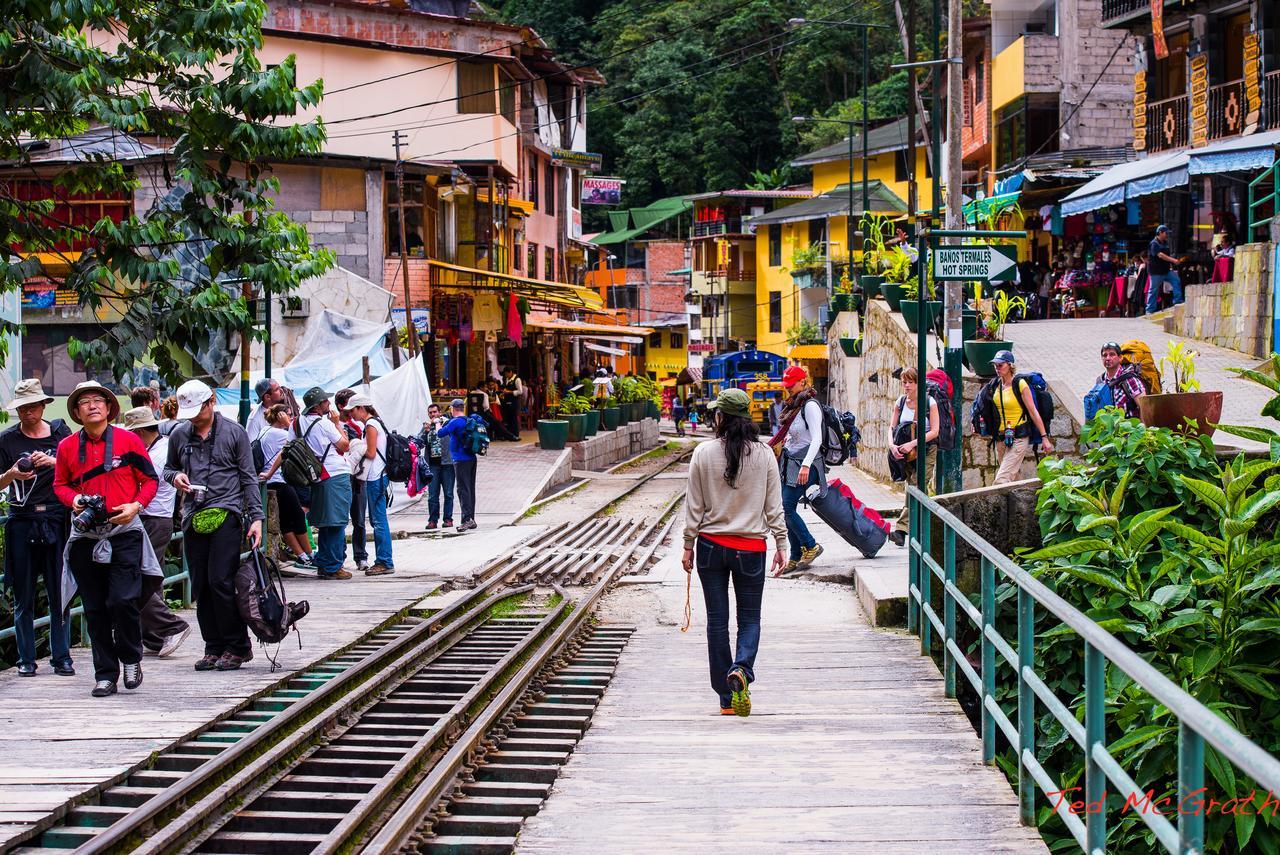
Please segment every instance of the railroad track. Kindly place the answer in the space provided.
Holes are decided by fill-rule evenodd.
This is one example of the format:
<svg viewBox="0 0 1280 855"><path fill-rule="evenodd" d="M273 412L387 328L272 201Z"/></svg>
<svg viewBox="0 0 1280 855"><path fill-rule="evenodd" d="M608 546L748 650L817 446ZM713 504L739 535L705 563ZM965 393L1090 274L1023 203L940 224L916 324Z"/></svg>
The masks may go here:
<svg viewBox="0 0 1280 855"><path fill-rule="evenodd" d="M487 731L519 705L536 676L558 660L610 585L632 566L644 568L675 521L676 495L657 516L644 522L610 517L617 503L687 455L680 455L633 485L595 513L538 534L485 565L477 575L477 585L445 609L428 616L411 612L292 678L165 751L92 800L68 810L59 824L36 833L20 852L141 852L323 853L356 850L373 834L375 841L363 850L373 853L389 818L409 835L421 822L403 811L442 784L448 785L481 745ZM525 714L525 731L545 730L548 720L536 712ZM594 584L576 599L562 584ZM530 581L553 586L554 594L538 593ZM449 786L429 798L434 809Z"/></svg>

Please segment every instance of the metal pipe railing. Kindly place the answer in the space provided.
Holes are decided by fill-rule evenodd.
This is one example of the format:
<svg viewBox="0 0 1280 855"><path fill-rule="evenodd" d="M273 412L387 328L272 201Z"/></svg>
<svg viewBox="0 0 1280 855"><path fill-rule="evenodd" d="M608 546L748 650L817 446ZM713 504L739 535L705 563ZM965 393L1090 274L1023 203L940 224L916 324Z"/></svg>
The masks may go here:
<svg viewBox="0 0 1280 855"><path fill-rule="evenodd" d="M1111 783L1121 795L1143 802L1148 796L1106 748L1106 667L1116 667L1178 719L1178 805L1204 787L1206 743L1265 789L1280 792L1280 760L1257 745L1147 662L1141 656L996 549L938 503L914 487L907 489L910 522L908 629L920 635L922 655L932 655L931 633L936 632L942 649L945 688L948 697L956 697L956 665L980 699L984 763L995 763L997 731L1003 731L1017 756L1020 817L1024 825L1036 825L1036 789L1049 798L1065 790L1042 765L1036 752L1037 702L1053 716L1085 754L1084 794L1088 803L1102 806L1082 817L1071 810L1072 799L1057 798L1054 808L1082 849L1092 855L1106 851L1108 809L1102 795ZM1036 611L1046 611L1076 633L1082 641L1085 671L1083 728L1035 670ZM1164 849L1172 853L1199 852L1204 848L1205 812L1177 810L1177 826L1158 811L1138 810L1138 814ZM956 537L964 541L981 559L979 609L956 587ZM996 629L997 583L1008 582L1016 588L1018 635L1016 649ZM1017 715L1011 722L997 701L995 674L997 652L1017 673ZM956 608L978 631L981 645L981 674L975 673L960 648L955 625ZM941 565L932 557L930 530L935 521L943 527L944 557ZM942 584L943 618L934 610L931 583L935 579Z"/></svg>

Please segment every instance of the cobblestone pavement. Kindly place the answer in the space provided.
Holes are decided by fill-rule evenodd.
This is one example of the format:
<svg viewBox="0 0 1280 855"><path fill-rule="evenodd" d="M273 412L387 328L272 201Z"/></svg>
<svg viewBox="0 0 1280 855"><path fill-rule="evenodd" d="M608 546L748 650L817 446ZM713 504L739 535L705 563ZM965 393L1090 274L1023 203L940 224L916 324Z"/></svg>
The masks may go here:
<svg viewBox="0 0 1280 855"><path fill-rule="evenodd" d="M1014 351L1020 371L1039 370L1069 404L1078 420L1083 421L1083 397L1102 370L1099 355L1101 344L1108 341L1144 340L1150 346L1158 364L1170 341L1181 341L1200 353L1196 361L1196 375L1204 391L1220 390L1224 392L1222 423L1249 425L1275 428L1275 422L1260 415L1262 407L1272 396L1270 390L1254 382L1240 378L1225 369L1229 367L1254 367L1262 361L1253 356L1199 341L1167 333L1159 325L1143 318L1083 318L1022 322L1005 326L1005 337L1015 344ZM1263 447L1259 443L1220 433L1215 436L1215 443L1250 449Z"/></svg>

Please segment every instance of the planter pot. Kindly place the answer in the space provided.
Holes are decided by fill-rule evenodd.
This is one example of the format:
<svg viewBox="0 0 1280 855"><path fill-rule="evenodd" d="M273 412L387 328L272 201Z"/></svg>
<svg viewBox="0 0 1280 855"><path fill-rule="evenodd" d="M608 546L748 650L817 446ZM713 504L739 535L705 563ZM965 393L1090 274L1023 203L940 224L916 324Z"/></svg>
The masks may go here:
<svg viewBox="0 0 1280 855"><path fill-rule="evenodd" d="M568 423L568 442L580 442L585 438L586 434L587 418L586 414L572 414L565 416Z"/></svg>
<svg viewBox="0 0 1280 855"><path fill-rule="evenodd" d="M1170 394L1144 395L1139 397L1140 418L1145 426L1165 428L1192 436L1212 436L1221 417L1223 398L1222 391L1210 391Z"/></svg>
<svg viewBox="0 0 1280 855"><path fill-rule="evenodd" d="M831 310L833 315L842 312L852 312L857 310L856 294L833 294L831 300Z"/></svg>
<svg viewBox="0 0 1280 855"><path fill-rule="evenodd" d="M614 407L607 407L601 410L601 419L602 429L611 431L617 429L620 423L621 409L615 405Z"/></svg>
<svg viewBox="0 0 1280 855"><path fill-rule="evenodd" d="M570 422L566 420L558 420L545 419L537 421L537 427L539 438L539 446L544 449L555 450L560 450L564 449L569 437Z"/></svg>
<svg viewBox="0 0 1280 855"><path fill-rule="evenodd" d="M991 359L1001 350L1013 350L1013 343L1004 341L991 341L969 340L964 342L964 352L970 367L977 376L986 377L995 376L995 370L991 363Z"/></svg>
<svg viewBox="0 0 1280 855"><path fill-rule="evenodd" d="M861 356L862 352L862 341L858 338L851 338L841 337L839 340L841 348L845 356L850 358Z"/></svg>
<svg viewBox="0 0 1280 855"><path fill-rule="evenodd" d="M793 270L791 274L796 287L800 289L814 288L818 287L825 288L827 283L826 272L824 268L807 268L803 269Z"/></svg>
<svg viewBox="0 0 1280 855"><path fill-rule="evenodd" d="M872 299L881 293L884 282L884 277L880 275L861 275L860 280L863 292L867 300Z"/></svg>
<svg viewBox="0 0 1280 855"><path fill-rule="evenodd" d="M900 305L903 298L903 283L886 282L883 285L883 293L886 301L892 311L900 311Z"/></svg>
<svg viewBox="0 0 1280 855"><path fill-rule="evenodd" d="M585 436L590 437L594 436L599 432L601 421L601 411L592 409L586 413L586 423Z"/></svg>
<svg viewBox="0 0 1280 855"><path fill-rule="evenodd" d="M647 417L659 422L661 418L661 409L660 405L653 401L649 401L646 408L647 412Z"/></svg>
<svg viewBox="0 0 1280 855"><path fill-rule="evenodd" d="M647 402L643 401L635 401L630 404L631 408L629 422L638 422L642 420L646 417L647 407Z"/></svg>
<svg viewBox="0 0 1280 855"><path fill-rule="evenodd" d="M918 312L920 303L910 300L903 300L900 305L901 311L909 331L914 334L918 332L920 319ZM943 301L925 301L929 329L936 329L937 322L942 313Z"/></svg>

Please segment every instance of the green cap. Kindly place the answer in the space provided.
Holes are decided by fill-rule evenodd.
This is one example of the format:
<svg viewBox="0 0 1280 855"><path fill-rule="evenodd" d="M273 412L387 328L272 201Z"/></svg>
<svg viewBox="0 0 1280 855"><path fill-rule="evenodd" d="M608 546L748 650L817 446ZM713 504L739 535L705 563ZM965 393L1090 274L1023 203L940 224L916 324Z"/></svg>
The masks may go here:
<svg viewBox="0 0 1280 855"><path fill-rule="evenodd" d="M719 409L727 415L750 418L750 397L745 391L735 388L729 388L720 392L716 400L708 405L708 409Z"/></svg>

